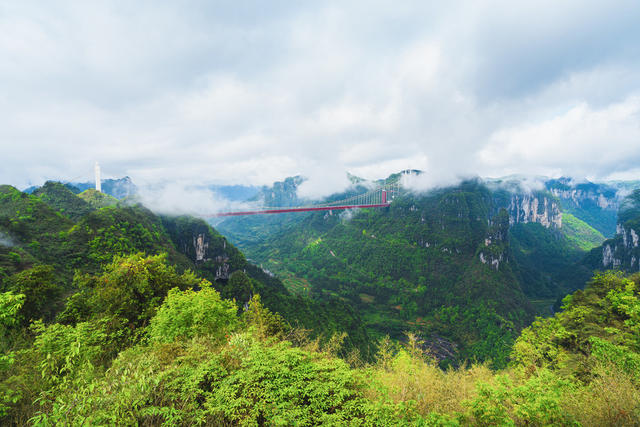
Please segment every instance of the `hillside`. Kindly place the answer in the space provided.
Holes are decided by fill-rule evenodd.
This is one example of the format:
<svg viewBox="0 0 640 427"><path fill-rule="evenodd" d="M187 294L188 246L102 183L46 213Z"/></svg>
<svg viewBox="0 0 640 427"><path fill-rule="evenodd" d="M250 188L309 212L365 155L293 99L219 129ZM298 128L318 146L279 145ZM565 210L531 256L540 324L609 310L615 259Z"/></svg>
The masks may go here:
<svg viewBox="0 0 640 427"><path fill-rule="evenodd" d="M344 298L358 310L373 334L379 336L388 334L400 340L407 329L416 332L445 359L456 360L468 358L503 360L514 336L537 313L549 315L554 302L569 292L582 287L592 272L579 265L586 252L606 240L601 233L584 221L563 211L563 200L549 191L525 192L517 181L483 183L476 180L424 194L406 193L392 203L391 208L335 214L322 213L226 220L218 225L219 229L242 247L249 257L276 274L291 291L320 300L329 297ZM275 186L270 193L278 194Z"/></svg>
<svg viewBox="0 0 640 427"><path fill-rule="evenodd" d="M0 287L9 288L19 275L49 268L48 278L56 292L47 295L50 304L59 310L73 294L86 292L76 281L78 274L97 274L117 256L140 253L165 256L168 263L181 272L190 270L209 280L226 298L235 298L241 308L255 293L262 295L265 306L282 314L292 324L311 329L326 338L336 332L347 332L345 349L358 348L364 355L369 352L370 341L353 311L340 301L317 302L291 295L279 281L247 262L243 254L202 220L189 217L159 217L142 206L109 206L98 209L92 207L81 198L88 192L75 195L61 185L49 184L42 189L43 198L26 194L8 186L0 187L0 232L4 237L0 245ZM89 206L89 212L73 220L63 214L78 206ZM109 200L108 196L103 197L90 194L92 200ZM49 189L56 188L56 194Z"/></svg>
<svg viewBox="0 0 640 427"><path fill-rule="evenodd" d="M508 223L508 216L496 219L492 225L487 225L486 219L493 206L488 192L471 183L455 192L442 192L417 200L409 196L397 200L387 209L337 215L317 213L291 224L272 236L263 244L248 250L249 256L281 276L291 288L319 300L336 296L346 299L361 312L366 323L375 334L401 338L405 331L412 330L434 343L442 338L462 347L458 357L502 358L514 336L512 330L520 328L532 319L533 309L528 305L507 259L508 243L506 234L501 232ZM484 242L493 236L494 240L487 247Z"/></svg>
<svg viewBox="0 0 640 427"><path fill-rule="evenodd" d="M576 182L568 178L546 180L545 188L561 200L564 212L571 214L593 227L606 237L612 237L615 233L617 211L620 200L618 188L608 183Z"/></svg>
<svg viewBox="0 0 640 427"><path fill-rule="evenodd" d="M508 369L495 372L480 363L442 371L413 335L401 347L382 339L374 359L369 363L350 355L348 363L337 357L340 337L322 346L289 328L279 316L264 308L257 297L250 300L246 311L239 313L233 301L221 298L208 282L190 273L178 274L162 257L119 256L99 274L80 277L76 280L90 285L85 299L72 299L66 309L71 324L33 322L26 337L18 340L26 303L24 293L0 292L0 333L4 337L0 351L0 421L7 424L165 425L169 424L244 425L469 425L637 425L640 421L640 343L637 338L640 307L640 277L609 273L595 276L586 289L566 298L563 312L547 319L539 319L516 339Z"/></svg>
<svg viewBox="0 0 640 427"><path fill-rule="evenodd" d="M108 194L97 191L94 189L90 188L78 194L78 197L86 202L95 209L99 209L104 207L117 205L118 199Z"/></svg>
<svg viewBox="0 0 640 427"><path fill-rule="evenodd" d="M250 423L368 423L375 425L576 424L595 420L603 424L636 424L640 394L637 375L640 346L636 338L639 277L610 273L596 275L585 290L564 299L564 312L529 325L534 311L521 285L522 267L517 258L549 260L571 248L576 254L602 237L580 220L563 214L561 227L553 199L543 193L526 196L494 192L475 180L417 197L406 192L388 208L341 214L311 214L286 224L264 256L287 279L287 286L267 271L248 262L242 252L200 218L158 216L141 206L106 206L73 219L62 214L78 203L65 192L61 197L37 197L4 185L0 190L0 419L5 424L111 423L126 421L135 424ZM635 221L636 198L630 197L620 215L626 227ZM617 397L612 401L600 390L615 387ZM458 364L468 358L492 361L486 364Z"/></svg>
<svg viewBox="0 0 640 427"><path fill-rule="evenodd" d="M603 243L601 247L592 250L586 259L584 264L596 269L609 268L618 269L629 272L640 271L640 189L636 189L631 193L622 201L618 215L616 234L613 238L609 239Z"/></svg>

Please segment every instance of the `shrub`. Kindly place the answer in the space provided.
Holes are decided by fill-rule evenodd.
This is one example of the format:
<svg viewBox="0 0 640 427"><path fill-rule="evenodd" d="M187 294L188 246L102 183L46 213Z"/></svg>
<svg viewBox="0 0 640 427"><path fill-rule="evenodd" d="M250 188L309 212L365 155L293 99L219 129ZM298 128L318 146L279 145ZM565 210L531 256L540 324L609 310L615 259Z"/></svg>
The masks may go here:
<svg viewBox="0 0 640 427"><path fill-rule="evenodd" d="M210 335L217 341L221 341L237 322L236 307L232 301L222 300L218 292L207 282L203 282L201 291L188 290L182 291L176 288L170 290L164 302L160 307L156 315L151 321L149 328L149 336L152 342L172 342L177 339L190 339L196 336Z"/></svg>

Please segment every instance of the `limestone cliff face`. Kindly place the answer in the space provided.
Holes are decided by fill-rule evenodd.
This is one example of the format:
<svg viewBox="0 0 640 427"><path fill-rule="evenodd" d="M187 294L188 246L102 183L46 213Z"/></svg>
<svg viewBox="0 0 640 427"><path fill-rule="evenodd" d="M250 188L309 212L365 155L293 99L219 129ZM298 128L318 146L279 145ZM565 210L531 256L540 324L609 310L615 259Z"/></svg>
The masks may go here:
<svg viewBox="0 0 640 427"><path fill-rule="evenodd" d="M547 228L561 228L562 224L562 213L559 205L557 201L550 197L542 194L514 194L511 198L508 208L509 218L509 223L512 225L518 223L539 223Z"/></svg>
<svg viewBox="0 0 640 427"><path fill-rule="evenodd" d="M490 220L490 225L483 243L478 250L478 257L481 262L490 266L496 270L500 269L501 264L508 262L508 235L510 223L510 217L506 209L501 209L497 215Z"/></svg>
<svg viewBox="0 0 640 427"><path fill-rule="evenodd" d="M616 236L612 239L606 241L602 247L601 259L602 267L607 268L614 268L632 272L640 271L640 189L638 189L624 199L621 203L618 215L618 223L616 229Z"/></svg>
<svg viewBox="0 0 640 427"><path fill-rule="evenodd" d="M162 217L163 223L176 247L181 252L200 268L209 273L206 278L210 280L227 280L234 271L245 267L246 261L237 249L233 245L227 244L226 238L220 235L202 220L188 217Z"/></svg>
<svg viewBox="0 0 640 427"><path fill-rule="evenodd" d="M585 190L573 188L574 189L564 189L552 188L550 190L553 195L564 201L571 201L576 206L583 207L593 203L601 209L610 209L617 210L618 206L618 198L613 195L609 195L593 190Z"/></svg>
<svg viewBox="0 0 640 427"><path fill-rule="evenodd" d="M610 239L603 244L602 251L602 267L607 268L620 269L631 272L640 271L640 231L628 226L618 224L617 229L617 233L614 239Z"/></svg>
<svg viewBox="0 0 640 427"><path fill-rule="evenodd" d="M209 245L204 233L200 233L193 236L193 245L195 253L195 259L196 263L199 262L205 261L206 253Z"/></svg>
<svg viewBox="0 0 640 427"><path fill-rule="evenodd" d="M227 280L231 273L231 267L229 263L229 257L226 252L226 240L222 239L222 247L222 251L216 251L216 253L209 253L209 245L211 237L206 233L197 233L193 235L193 256L194 254L196 264L207 262L213 263L215 272L215 280Z"/></svg>

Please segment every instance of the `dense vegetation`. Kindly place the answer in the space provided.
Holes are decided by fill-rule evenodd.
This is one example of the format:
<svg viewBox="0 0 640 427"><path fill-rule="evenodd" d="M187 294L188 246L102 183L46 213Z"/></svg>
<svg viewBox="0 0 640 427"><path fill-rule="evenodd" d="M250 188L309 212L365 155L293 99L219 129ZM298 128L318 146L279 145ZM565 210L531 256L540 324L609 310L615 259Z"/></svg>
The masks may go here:
<svg viewBox="0 0 640 427"><path fill-rule="evenodd" d="M587 223L601 233L606 237L611 237L616 233L617 209L611 206L603 207L600 202L600 196L606 200L613 201L617 200L617 188L607 184L598 184L589 182L573 183L571 179L566 178L548 180L545 184L547 189L551 190L590 195L591 197L584 198L576 197L568 197L564 199L563 204L564 211ZM638 184L628 183L632 186ZM626 193L627 189L622 186Z"/></svg>
<svg viewBox="0 0 640 427"><path fill-rule="evenodd" d="M295 217L234 219L219 224L219 229L240 245L248 256L279 275L290 290L321 301L329 296L346 299L360 312L372 335L402 339L407 330L414 332L447 363L457 363L464 359L491 360L494 366L504 366L510 347L521 328L530 323L534 314L550 314L552 305L566 293L582 287L591 274L590 268L578 267L586 251L602 243L605 239L597 230L570 214L564 215L562 228L558 229L531 222L509 225L509 216L503 207L509 207L514 193L501 187L490 189L480 181L474 180L453 187L422 194L406 193L395 199L390 208L335 214L319 213ZM559 203L550 193L542 193L539 198L548 197Z"/></svg>
<svg viewBox="0 0 640 427"><path fill-rule="evenodd" d="M511 355L512 363L505 371L493 372L484 365L469 365L442 371L412 335L403 347L382 339L374 361L366 363L354 353L345 359L337 358L341 339L338 335L323 345L263 307L256 295L240 315L234 302L222 298L209 282L190 273L179 274L160 257L129 256L116 258L101 274L78 277L86 291L82 302L71 300L60 323L36 321L25 323L25 295L11 291L0 293L0 331L4 348L0 360L0 415L5 423L64 424L227 425L292 424L418 425L513 425L633 425L640 422L640 275L627 277L614 273L597 275L585 290L566 298L563 312L550 319L539 319L517 339Z"/></svg>
<svg viewBox="0 0 640 427"><path fill-rule="evenodd" d="M567 231L560 233L531 223L509 227L509 217L484 186L469 182L452 191L439 191L419 199L400 197L388 210L366 211L354 216L307 215L278 235L279 244L263 255L298 285L298 295L291 295L280 280L246 260L243 254L203 221L189 217L158 217L141 206L91 204L84 214L70 208L82 206L67 187L51 184L31 196L8 186L0 187L0 424L73 425L315 425L638 425L640 419L640 274L597 273L585 288L563 299L562 312L530 322L534 311L520 285L526 259L550 260L572 247L576 254L600 237L581 221L569 217ZM375 339L363 328L358 313L363 313ZM631 203L624 212L625 224L632 224ZM558 277L572 271L558 267Z"/></svg>
<svg viewBox="0 0 640 427"><path fill-rule="evenodd" d="M50 184L37 192L46 192L47 198L26 194L8 186L0 186L0 290L12 288L21 289L16 282L32 276L33 286L42 288L39 296L51 309L50 319L63 307L68 298L75 298L84 291L79 275L99 273L115 256L139 253L151 255L165 254L168 263L181 272L190 270L207 279L227 298L235 298L240 308L255 293L260 293L266 306L284 315L289 321L328 337L337 332L348 332L345 348L358 348L364 355L370 351L370 341L355 313L342 301L315 302L289 293L280 281L247 262L243 254L203 221L190 217L158 217L141 206L112 205L99 209L92 207L82 216L74 220L64 215L61 211L68 212L70 206L83 205L83 196L91 190L76 195L64 186ZM195 249L199 237L201 246L201 260L196 256ZM101 197L90 194L90 199L110 201L109 197ZM35 284L42 277L47 284ZM52 186L56 191L47 191Z"/></svg>

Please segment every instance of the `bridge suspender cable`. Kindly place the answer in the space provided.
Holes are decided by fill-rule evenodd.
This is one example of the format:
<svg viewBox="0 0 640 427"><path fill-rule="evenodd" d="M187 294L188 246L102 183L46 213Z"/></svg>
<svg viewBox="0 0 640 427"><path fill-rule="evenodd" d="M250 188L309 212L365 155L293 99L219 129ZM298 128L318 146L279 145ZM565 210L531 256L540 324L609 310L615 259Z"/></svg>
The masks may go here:
<svg viewBox="0 0 640 427"><path fill-rule="evenodd" d="M379 188L365 193L341 200L322 204L293 207L272 207L261 209L243 211L223 212L212 214L206 216L211 218L216 217L241 216L247 215L270 214L298 212L327 211L353 209L388 207L399 190L399 185L392 183Z"/></svg>

